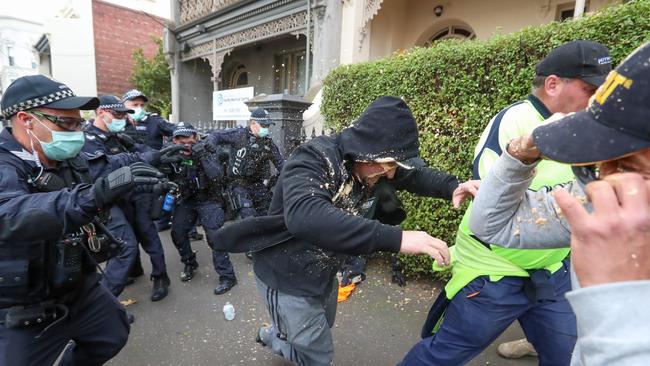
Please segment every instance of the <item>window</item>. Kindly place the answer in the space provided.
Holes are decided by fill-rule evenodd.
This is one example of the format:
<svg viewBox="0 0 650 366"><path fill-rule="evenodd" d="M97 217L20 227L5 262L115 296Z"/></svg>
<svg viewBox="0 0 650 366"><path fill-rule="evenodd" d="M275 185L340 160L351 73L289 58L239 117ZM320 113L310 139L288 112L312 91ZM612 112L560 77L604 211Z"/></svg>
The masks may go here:
<svg viewBox="0 0 650 366"><path fill-rule="evenodd" d="M559 21L564 21L568 19L573 19L575 9L574 5L576 4L572 2L573 3L562 4L557 6L556 16L556 20ZM584 13L586 13L588 8L587 3L587 1L585 4Z"/></svg>
<svg viewBox="0 0 650 366"><path fill-rule="evenodd" d="M7 52L8 62L9 66L15 66L15 61L13 53L13 47L9 46L7 46Z"/></svg>
<svg viewBox="0 0 650 366"><path fill-rule="evenodd" d="M242 64L238 64L234 69L232 75L230 79L229 87L234 88L248 85L248 73L246 67Z"/></svg>
<svg viewBox="0 0 650 366"><path fill-rule="evenodd" d="M305 91L304 85L305 81L306 63L306 53L305 48L293 51L289 51L275 56L275 66L274 64L275 81L274 85L275 93L286 93L294 95L303 95Z"/></svg>
<svg viewBox="0 0 650 366"><path fill-rule="evenodd" d="M425 44L426 47L431 46L434 42L445 39L464 39L471 40L476 38L475 33L470 28L462 26L455 25L451 25L440 30L433 35L429 39Z"/></svg>

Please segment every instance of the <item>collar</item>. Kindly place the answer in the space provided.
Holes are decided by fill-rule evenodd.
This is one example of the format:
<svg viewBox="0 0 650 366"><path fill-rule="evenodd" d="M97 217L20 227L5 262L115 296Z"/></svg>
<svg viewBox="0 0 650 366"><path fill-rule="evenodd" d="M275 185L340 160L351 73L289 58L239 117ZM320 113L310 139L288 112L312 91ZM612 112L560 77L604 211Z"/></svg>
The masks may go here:
<svg viewBox="0 0 650 366"><path fill-rule="evenodd" d="M527 97L527 98L540 115L544 118L542 119L548 119L552 114L549 110L540 99L535 96L531 94Z"/></svg>
<svg viewBox="0 0 650 366"><path fill-rule="evenodd" d="M23 146L19 144L13 136L11 132L11 127L5 127L0 134L0 147L8 151L15 156L22 160L26 162L32 167L41 166L40 161L30 152L26 150Z"/></svg>

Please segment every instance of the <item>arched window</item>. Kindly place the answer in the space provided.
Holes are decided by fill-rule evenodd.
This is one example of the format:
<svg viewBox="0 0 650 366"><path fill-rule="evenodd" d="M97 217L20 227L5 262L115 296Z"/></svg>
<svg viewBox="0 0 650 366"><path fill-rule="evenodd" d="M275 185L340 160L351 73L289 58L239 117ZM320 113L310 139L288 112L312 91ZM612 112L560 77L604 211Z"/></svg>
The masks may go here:
<svg viewBox="0 0 650 366"><path fill-rule="evenodd" d="M424 44L425 47L431 46L435 42L440 40L449 39L456 39L471 40L476 38L476 36L472 29L468 27L457 25L450 25L443 28L434 33Z"/></svg>
<svg viewBox="0 0 650 366"><path fill-rule="evenodd" d="M230 88L234 88L248 85L248 73L246 67L242 64L238 64L233 70L232 75L230 79Z"/></svg>

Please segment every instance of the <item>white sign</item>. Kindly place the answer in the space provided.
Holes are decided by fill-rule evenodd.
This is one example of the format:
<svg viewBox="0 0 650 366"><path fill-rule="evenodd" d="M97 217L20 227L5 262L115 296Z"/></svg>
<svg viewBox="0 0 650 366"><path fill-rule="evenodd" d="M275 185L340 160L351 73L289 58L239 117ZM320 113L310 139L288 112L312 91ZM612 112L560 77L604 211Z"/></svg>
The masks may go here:
<svg viewBox="0 0 650 366"><path fill-rule="evenodd" d="M215 91L213 93L213 120L220 121L235 121L250 120L250 113L247 106L244 102L254 97L254 87L243 88Z"/></svg>

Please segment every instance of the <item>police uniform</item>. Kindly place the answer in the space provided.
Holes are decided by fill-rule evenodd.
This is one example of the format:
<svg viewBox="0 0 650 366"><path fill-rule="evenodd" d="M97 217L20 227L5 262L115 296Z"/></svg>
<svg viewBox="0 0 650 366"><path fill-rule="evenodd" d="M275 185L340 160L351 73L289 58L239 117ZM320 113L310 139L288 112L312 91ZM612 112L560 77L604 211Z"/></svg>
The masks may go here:
<svg viewBox="0 0 650 366"><path fill-rule="evenodd" d="M151 176L155 169L124 166L136 160L134 156L125 154L93 160L78 152L84 139L73 131L59 131L50 144L48 151L42 142L43 153L52 160L55 155L52 145L64 152L65 157L54 167L43 166L37 154L29 151L16 140L13 134L30 132L29 123L45 125L42 120L53 122L54 117L33 110L42 106L54 109L94 109L98 104L97 98L77 97L67 86L40 75L20 77L10 85L3 96L1 104L2 116L7 119L23 111L28 111L33 119L25 123L23 130L6 128L0 134L0 365L51 365L71 339L77 344L62 360L65 365L101 365L117 354L127 341L129 327L125 310L107 288L101 285L90 254L100 238L95 231L97 215L128 190L135 188L135 177ZM76 143L62 142L61 135L67 133ZM31 151L38 142L32 139ZM152 176L148 183L158 181Z"/></svg>
<svg viewBox="0 0 650 366"><path fill-rule="evenodd" d="M130 226L120 225L119 229L126 237L135 239L128 244L134 248L133 252L136 257L129 261L123 261L122 266L129 264L125 271L129 272L132 265L139 265L139 251L137 245L138 241L150 258L152 266L151 279L154 283L151 299L156 302L167 296L169 283L162 244L156 228L150 216L152 203L157 201L155 195L143 192L136 192L117 203L123 212ZM145 145L133 143L121 135L119 131L113 132L103 130L91 123L85 130L86 142L83 150L91 154L101 154L112 155L132 151L147 151L152 149ZM99 108L126 113L133 111L124 107L123 103L115 96L101 96ZM124 269L120 268L120 272Z"/></svg>
<svg viewBox="0 0 650 366"><path fill-rule="evenodd" d="M215 239L216 231L223 225L225 218L221 196L224 172L213 149L205 142L193 145L192 155L188 156L181 162L172 164L169 171L170 178L179 185L180 189L178 199L173 209L171 235L185 268L181 276L181 280L186 281L193 277L193 272L198 266L195 253L191 249L189 234L198 217L201 222L207 237L207 241L211 248L215 248ZM233 266L226 252L217 251L213 249L213 265L215 270L219 275L219 283L215 290L215 294L222 294L231 289L237 282ZM180 123L174 133L174 137L188 137L198 133L191 125ZM195 149L200 144L210 150L199 153Z"/></svg>
<svg viewBox="0 0 650 366"><path fill-rule="evenodd" d="M277 177L272 175L269 162L273 163L278 173L282 170L284 160L276 144L269 137L258 137L254 135L249 127L247 128L237 128L210 134L209 139L215 145L231 144L231 154L227 172L230 183L231 191L236 200L237 210L241 218L265 215L269 208L271 197L271 189ZM264 129L274 124L270 119L267 111L259 108L251 114L251 119L258 122Z"/></svg>

